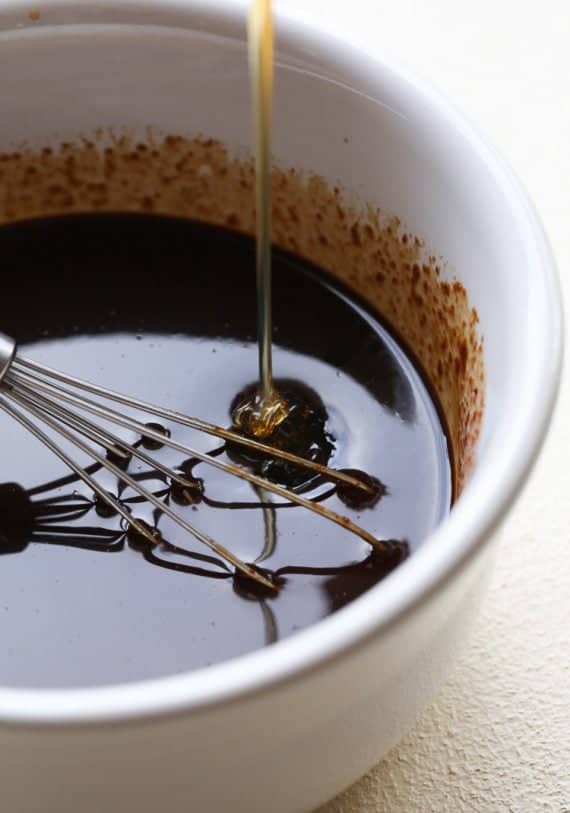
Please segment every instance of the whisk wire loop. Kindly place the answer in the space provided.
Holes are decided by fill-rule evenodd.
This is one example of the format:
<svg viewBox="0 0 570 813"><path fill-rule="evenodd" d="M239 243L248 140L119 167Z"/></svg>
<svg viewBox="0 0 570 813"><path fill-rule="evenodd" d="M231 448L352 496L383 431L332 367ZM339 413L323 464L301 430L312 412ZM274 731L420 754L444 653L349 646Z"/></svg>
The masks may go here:
<svg viewBox="0 0 570 813"><path fill-rule="evenodd" d="M128 508L104 488L93 476L37 425L37 420L86 455L216 554L225 562L267 589L274 590L276 586L258 569L251 566L191 523L170 505L148 490L118 465L119 461L134 457L182 487L189 485L190 478L146 453L135 443L129 443L86 416L95 416L108 424L113 424L247 482L286 501L303 507L354 534L383 554L389 551L389 543L380 540L345 516L235 464L227 462L174 439L140 420L110 407L103 401L112 401L139 413L168 420L291 463L322 475L327 480L368 491L370 486L348 473L341 472L238 434L200 419L142 401L65 374L17 355L15 341L0 333L0 408L17 421L57 456L101 499L138 532L155 545L158 540L155 531L132 515ZM110 453L104 456L85 441L95 444ZM98 401L88 398L84 393L96 396Z"/></svg>
<svg viewBox="0 0 570 813"><path fill-rule="evenodd" d="M315 461L304 459L294 454L205 421L201 419L140 400L61 372L23 357L15 356L10 372L24 373L26 371L35 373L34 382L43 380L37 376L47 378L49 383L54 380L85 392L102 397L136 410L189 427L213 436L294 464L323 475L333 482L339 482L366 491L370 490L369 486L357 478L343 472L331 469Z"/></svg>

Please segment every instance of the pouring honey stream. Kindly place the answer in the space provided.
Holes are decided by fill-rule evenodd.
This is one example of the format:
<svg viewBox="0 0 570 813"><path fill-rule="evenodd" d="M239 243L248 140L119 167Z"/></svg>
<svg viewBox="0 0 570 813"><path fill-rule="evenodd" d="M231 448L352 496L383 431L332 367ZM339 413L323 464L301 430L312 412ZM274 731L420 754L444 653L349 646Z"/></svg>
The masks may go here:
<svg viewBox="0 0 570 813"><path fill-rule="evenodd" d="M272 351L272 219L271 168L272 122L274 71L274 26L272 0L252 0L248 28L249 58L252 94L255 155L256 252L259 372L259 383L257 390L235 404L232 417L236 427L257 438L269 438L273 432L289 415L289 402L276 388L273 378Z"/></svg>
<svg viewBox="0 0 570 813"><path fill-rule="evenodd" d="M252 0L249 17L248 36L255 158L256 263L258 343L258 382L239 393L232 403L231 414L234 429L252 439L265 441L273 447L327 467L333 448L327 429L327 413L319 398L314 397L302 383L290 379L278 382L274 381L272 357L273 327L272 308L272 121L274 86L274 48L275 38L272 0ZM377 502L379 492L376 483L361 472L353 473L353 487L362 504ZM285 474L289 487L299 484L299 468L294 466ZM248 457L243 450L236 450L239 461L259 466L259 456ZM266 460L265 467L274 469L273 463ZM307 480L306 473L301 473L301 481ZM270 479L274 479L269 471L263 471ZM283 477L283 467L279 466L279 474Z"/></svg>

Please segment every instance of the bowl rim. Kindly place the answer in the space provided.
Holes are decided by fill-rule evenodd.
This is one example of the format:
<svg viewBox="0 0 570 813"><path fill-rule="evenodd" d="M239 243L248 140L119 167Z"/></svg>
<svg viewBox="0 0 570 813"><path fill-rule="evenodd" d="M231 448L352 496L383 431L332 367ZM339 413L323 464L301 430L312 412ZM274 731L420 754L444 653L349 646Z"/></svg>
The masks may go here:
<svg viewBox="0 0 570 813"><path fill-rule="evenodd" d="M544 230L527 194L509 167L438 91L390 58L385 60L330 34L301 23L292 16L279 14L279 39L288 55L308 49L329 64L338 66L341 53L343 65L360 74L381 73L384 80L425 104L432 114L459 133L502 188L527 244L529 266L539 284L547 319L543 320L534 381L526 382L534 397L520 407L514 423L524 442L508 436L502 460L492 468L484 461L453 511L414 555L382 584L336 614L277 644L206 669L139 682L91 688L39 690L0 688L0 726L51 727L106 724L193 713L239 701L301 678L351 654L406 619L458 574L482 549L511 506L524 483L542 446L555 404L561 372L563 349L562 300L555 264ZM21 25L29 10L22 0L4 0L0 6L0 32L27 35L31 29L60 29L75 25L150 26L191 30L245 40L244 4L234 0L109 0L84 5L72 0L43 0L41 21Z"/></svg>

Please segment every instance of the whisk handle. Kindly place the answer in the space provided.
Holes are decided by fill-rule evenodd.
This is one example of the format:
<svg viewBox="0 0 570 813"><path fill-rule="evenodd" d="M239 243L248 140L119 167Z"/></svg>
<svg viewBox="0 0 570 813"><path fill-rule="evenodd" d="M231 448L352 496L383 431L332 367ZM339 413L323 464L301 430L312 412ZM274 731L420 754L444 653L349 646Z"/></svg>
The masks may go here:
<svg viewBox="0 0 570 813"><path fill-rule="evenodd" d="M13 361L16 351L16 343L14 339L0 332L0 384L9 370Z"/></svg>

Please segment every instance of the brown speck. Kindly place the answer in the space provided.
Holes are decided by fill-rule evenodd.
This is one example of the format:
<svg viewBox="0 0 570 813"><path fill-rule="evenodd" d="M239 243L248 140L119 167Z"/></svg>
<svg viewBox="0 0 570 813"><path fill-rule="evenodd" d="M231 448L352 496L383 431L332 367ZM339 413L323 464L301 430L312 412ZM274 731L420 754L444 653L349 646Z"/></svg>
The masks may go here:
<svg viewBox="0 0 570 813"><path fill-rule="evenodd" d="M226 225L230 228L237 229L240 225L240 220L238 215L234 212L227 214L226 221Z"/></svg>
<svg viewBox="0 0 570 813"><path fill-rule="evenodd" d="M288 215L292 223L299 224L300 220L297 210L294 206L290 206L288 209Z"/></svg>
<svg viewBox="0 0 570 813"><path fill-rule="evenodd" d="M460 342L459 349L459 357L461 369L463 371L465 371L467 367L468 353L468 349L467 344L464 340Z"/></svg>
<svg viewBox="0 0 570 813"><path fill-rule="evenodd" d="M164 143L166 147L170 149L178 147L183 143L181 138L177 136L172 135L168 135L165 139Z"/></svg>
<svg viewBox="0 0 570 813"><path fill-rule="evenodd" d="M39 11L35 9L34 9L30 11L28 16L31 21L36 22L40 19L41 15Z"/></svg>
<svg viewBox="0 0 570 813"><path fill-rule="evenodd" d="M359 247L362 245L362 242L358 223L354 223L352 227L350 232L353 245Z"/></svg>

